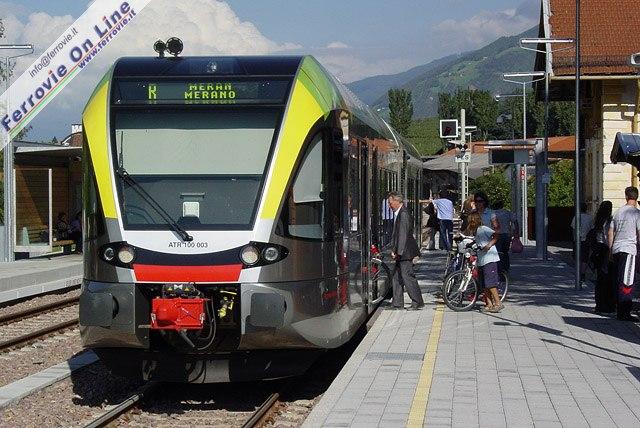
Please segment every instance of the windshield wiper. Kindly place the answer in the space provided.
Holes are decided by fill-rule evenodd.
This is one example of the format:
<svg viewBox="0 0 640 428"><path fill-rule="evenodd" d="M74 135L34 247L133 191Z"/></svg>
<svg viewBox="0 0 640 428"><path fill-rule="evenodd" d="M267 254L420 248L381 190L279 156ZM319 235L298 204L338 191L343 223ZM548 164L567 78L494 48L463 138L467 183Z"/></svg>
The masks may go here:
<svg viewBox="0 0 640 428"><path fill-rule="evenodd" d="M161 216L184 241L188 242L193 241L193 237L181 227L159 203L134 179L130 175L125 169L125 168L121 166L116 171L119 177L126 181L133 190L140 196Z"/></svg>

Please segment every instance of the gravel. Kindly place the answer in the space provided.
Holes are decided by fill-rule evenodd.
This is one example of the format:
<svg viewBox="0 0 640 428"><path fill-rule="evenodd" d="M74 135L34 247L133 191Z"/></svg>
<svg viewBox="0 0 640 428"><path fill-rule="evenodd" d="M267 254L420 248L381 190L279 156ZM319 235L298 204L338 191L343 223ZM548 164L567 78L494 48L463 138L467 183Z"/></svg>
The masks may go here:
<svg viewBox="0 0 640 428"><path fill-rule="evenodd" d="M65 331L65 332L47 337L47 338L8 352L0 354L0 364L3 368L0 372L0 387L30 375L67 360L83 350L82 349L78 328Z"/></svg>
<svg viewBox="0 0 640 428"><path fill-rule="evenodd" d="M24 398L18 402L0 411L0 427L32 427L36 428L49 427L69 427L82 426L103 413L106 406L119 403L130 395L139 385L128 380L111 375L100 361L73 373L71 377Z"/></svg>
<svg viewBox="0 0 640 428"><path fill-rule="evenodd" d="M76 297L80 295L80 291L78 287L69 291L61 291L29 298L26 300L13 301L0 304L0 316L11 314L24 310L40 306L62 300L72 297Z"/></svg>

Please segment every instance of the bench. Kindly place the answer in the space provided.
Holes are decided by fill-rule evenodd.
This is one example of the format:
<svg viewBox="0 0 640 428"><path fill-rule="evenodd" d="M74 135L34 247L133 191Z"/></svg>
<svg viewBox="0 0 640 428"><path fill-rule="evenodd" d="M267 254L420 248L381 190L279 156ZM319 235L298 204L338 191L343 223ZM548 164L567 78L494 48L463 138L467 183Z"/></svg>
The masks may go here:
<svg viewBox="0 0 640 428"><path fill-rule="evenodd" d="M28 236L29 242L37 242L41 241L41 237L44 231L48 236L49 228L43 224L39 226L35 226L27 229ZM57 249L62 248L63 254L70 254L72 250L72 245L74 245L75 241L68 239L63 240L53 240L52 245L53 249Z"/></svg>

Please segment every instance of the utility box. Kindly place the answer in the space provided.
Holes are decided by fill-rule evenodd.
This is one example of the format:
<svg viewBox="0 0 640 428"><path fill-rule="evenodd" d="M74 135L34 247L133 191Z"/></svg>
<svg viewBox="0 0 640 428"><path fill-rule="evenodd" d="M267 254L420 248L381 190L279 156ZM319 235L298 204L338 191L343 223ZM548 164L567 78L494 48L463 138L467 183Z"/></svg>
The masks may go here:
<svg viewBox="0 0 640 428"><path fill-rule="evenodd" d="M493 165L535 164L535 155L533 150L524 149L510 150L500 150L494 149L489 151L489 163Z"/></svg>

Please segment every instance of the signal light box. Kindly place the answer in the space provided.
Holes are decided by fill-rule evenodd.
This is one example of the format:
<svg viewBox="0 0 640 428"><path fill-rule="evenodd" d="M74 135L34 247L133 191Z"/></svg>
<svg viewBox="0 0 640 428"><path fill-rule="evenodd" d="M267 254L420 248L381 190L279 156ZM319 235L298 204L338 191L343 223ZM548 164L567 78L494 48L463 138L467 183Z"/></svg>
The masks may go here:
<svg viewBox="0 0 640 428"><path fill-rule="evenodd" d="M446 119L444 120L440 120L440 138L459 138L459 127L457 119Z"/></svg>

